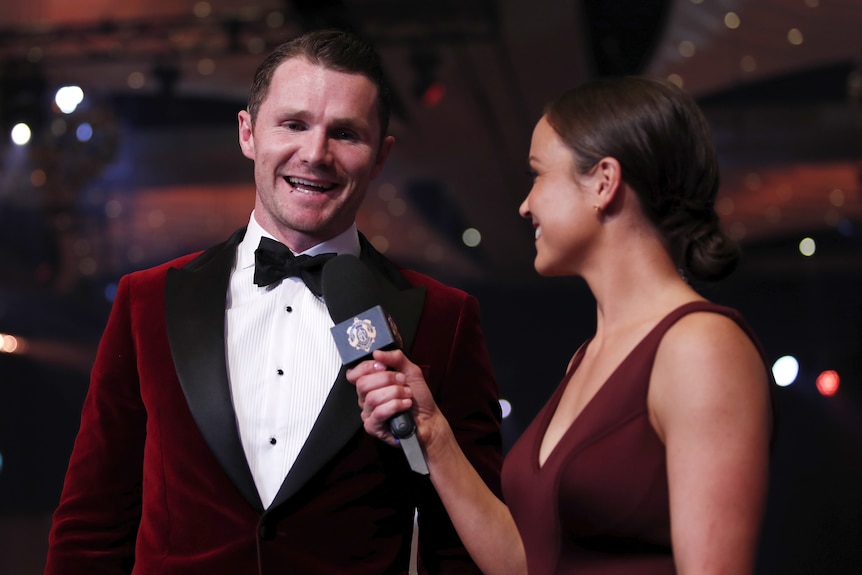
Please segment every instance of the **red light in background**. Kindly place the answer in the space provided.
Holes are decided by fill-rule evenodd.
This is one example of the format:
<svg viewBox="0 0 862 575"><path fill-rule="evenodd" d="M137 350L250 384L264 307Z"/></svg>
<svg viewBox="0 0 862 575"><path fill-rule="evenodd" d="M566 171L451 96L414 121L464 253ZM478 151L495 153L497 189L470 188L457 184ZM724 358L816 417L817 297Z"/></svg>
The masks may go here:
<svg viewBox="0 0 862 575"><path fill-rule="evenodd" d="M833 370L825 370L816 378L816 386L818 390L823 396L830 397L834 395L838 391L840 384L840 378L837 372Z"/></svg>
<svg viewBox="0 0 862 575"><path fill-rule="evenodd" d="M429 108L436 106L441 101L445 94L445 86L439 82L434 82L423 92L421 99L424 105Z"/></svg>

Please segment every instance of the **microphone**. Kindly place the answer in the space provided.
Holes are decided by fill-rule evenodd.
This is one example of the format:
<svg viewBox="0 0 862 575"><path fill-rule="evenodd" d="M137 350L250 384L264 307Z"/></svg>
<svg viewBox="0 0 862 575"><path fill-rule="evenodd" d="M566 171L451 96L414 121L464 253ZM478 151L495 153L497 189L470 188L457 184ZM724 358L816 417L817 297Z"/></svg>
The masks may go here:
<svg viewBox="0 0 862 575"><path fill-rule="evenodd" d="M376 278L360 259L352 255L342 254L327 261L323 267L321 284L324 302L335 325L330 329L344 365L350 367L370 358L375 350L402 349L403 345L395 322L382 306L382 298ZM398 414L389 420L391 434L397 438L413 471L428 476L429 471L416 434L416 426L410 411Z"/></svg>

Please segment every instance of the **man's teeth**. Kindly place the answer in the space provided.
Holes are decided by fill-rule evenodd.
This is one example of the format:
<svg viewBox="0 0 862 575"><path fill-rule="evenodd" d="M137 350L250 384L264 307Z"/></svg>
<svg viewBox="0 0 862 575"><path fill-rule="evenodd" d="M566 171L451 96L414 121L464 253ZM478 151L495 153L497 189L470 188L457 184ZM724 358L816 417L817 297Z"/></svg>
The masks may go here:
<svg viewBox="0 0 862 575"><path fill-rule="evenodd" d="M290 185L295 188L300 188L312 191L325 191L332 189L333 185L321 185L317 183L299 178L292 177L288 177L287 180Z"/></svg>

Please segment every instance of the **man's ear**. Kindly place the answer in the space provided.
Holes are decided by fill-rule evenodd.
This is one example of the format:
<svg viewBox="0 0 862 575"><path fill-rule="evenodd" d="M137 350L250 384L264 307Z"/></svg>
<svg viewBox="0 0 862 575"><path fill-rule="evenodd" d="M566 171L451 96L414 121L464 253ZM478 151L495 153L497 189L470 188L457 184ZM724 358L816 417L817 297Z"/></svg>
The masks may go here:
<svg viewBox="0 0 862 575"><path fill-rule="evenodd" d="M245 110L243 110L238 113L238 129L239 143L243 154L248 158L253 160L255 156L254 147L254 138L250 114Z"/></svg>
<svg viewBox="0 0 862 575"><path fill-rule="evenodd" d="M394 136L385 136L382 141L375 160L375 164L370 178L373 179L377 177L381 171L393 147L395 140Z"/></svg>

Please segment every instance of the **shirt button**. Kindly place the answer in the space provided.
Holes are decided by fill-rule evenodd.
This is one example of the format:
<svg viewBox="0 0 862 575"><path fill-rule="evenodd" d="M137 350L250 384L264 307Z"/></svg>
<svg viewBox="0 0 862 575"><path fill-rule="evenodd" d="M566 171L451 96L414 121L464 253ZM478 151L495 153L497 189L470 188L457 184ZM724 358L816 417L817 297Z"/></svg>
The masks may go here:
<svg viewBox="0 0 862 575"><path fill-rule="evenodd" d="M270 437L269 442L271 445L275 445L277 443L277 439L274 437Z"/></svg>
<svg viewBox="0 0 862 575"><path fill-rule="evenodd" d="M289 306L289 305L285 307L285 311L289 313L293 311L293 310L292 306Z"/></svg>

